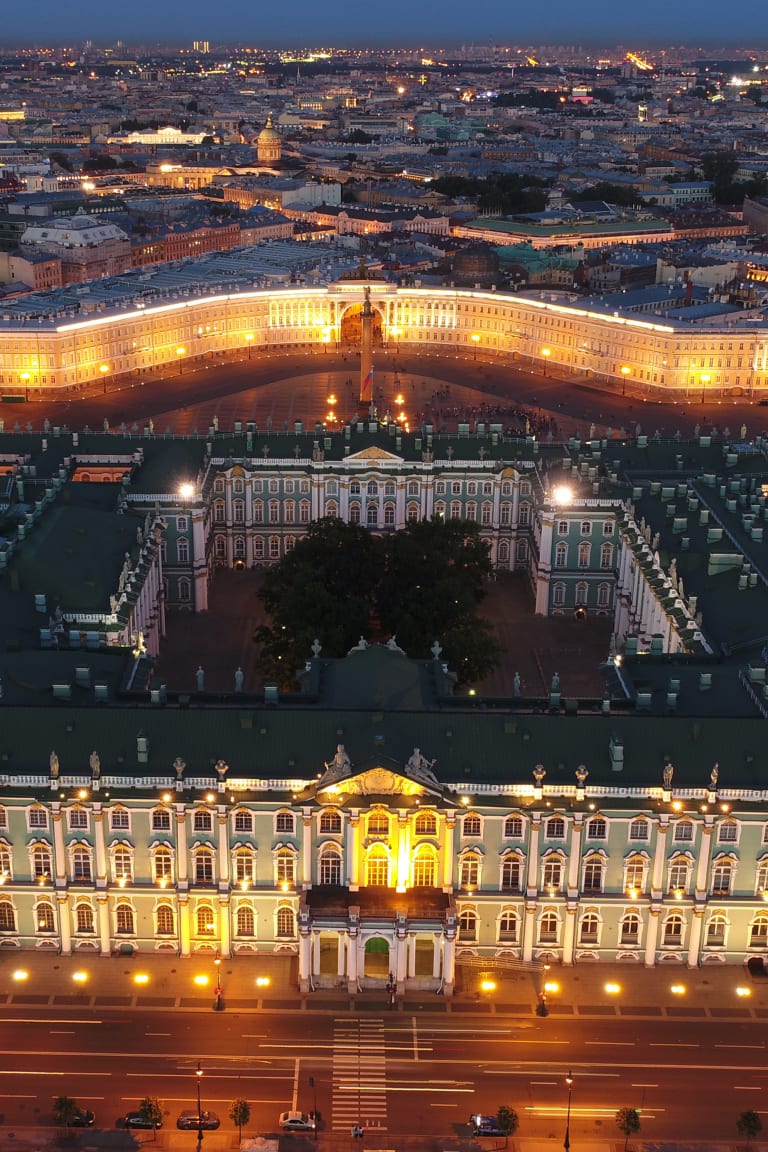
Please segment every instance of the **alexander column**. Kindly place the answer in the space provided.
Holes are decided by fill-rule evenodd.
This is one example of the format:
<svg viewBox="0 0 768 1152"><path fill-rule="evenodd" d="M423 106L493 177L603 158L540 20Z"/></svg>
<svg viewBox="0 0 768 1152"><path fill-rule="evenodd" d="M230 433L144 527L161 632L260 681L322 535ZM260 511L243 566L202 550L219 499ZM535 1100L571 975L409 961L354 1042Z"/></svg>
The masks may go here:
<svg viewBox="0 0 768 1152"><path fill-rule="evenodd" d="M370 300L370 288L366 285L364 291L364 302L361 314L361 352L360 375L359 410L361 415L366 416L372 414L373 400L373 327L374 313Z"/></svg>

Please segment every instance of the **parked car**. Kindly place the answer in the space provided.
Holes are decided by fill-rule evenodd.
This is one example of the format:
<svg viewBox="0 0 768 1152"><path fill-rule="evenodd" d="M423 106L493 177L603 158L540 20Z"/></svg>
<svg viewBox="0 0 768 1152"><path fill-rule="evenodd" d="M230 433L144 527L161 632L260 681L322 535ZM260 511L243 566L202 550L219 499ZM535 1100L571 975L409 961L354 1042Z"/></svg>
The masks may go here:
<svg viewBox="0 0 768 1152"><path fill-rule="evenodd" d="M474 1136L498 1136L503 1135L499 1127L496 1116L477 1114L470 1115L469 1122Z"/></svg>
<svg viewBox="0 0 768 1152"><path fill-rule="evenodd" d="M80 1127L84 1128L93 1126L95 1122L95 1114L92 1110L78 1108L74 1114L71 1123L71 1127Z"/></svg>
<svg viewBox="0 0 768 1152"><path fill-rule="evenodd" d="M283 1131L288 1132L297 1131L301 1132L310 1131L315 1131L318 1126L319 1120L319 1115L312 1112L307 1113L296 1111L288 1111L280 1114L279 1120L279 1124Z"/></svg>
<svg viewBox="0 0 768 1152"><path fill-rule="evenodd" d="M128 1129L158 1129L162 1127L162 1119L157 1124L153 1125L140 1110L129 1111L123 1118L122 1126Z"/></svg>
<svg viewBox="0 0 768 1152"><path fill-rule="evenodd" d="M218 1116L214 1111L204 1110L199 1115L196 1109L194 1110L185 1110L180 1113L176 1123L177 1129L190 1130L196 1130L201 1127L204 1130L217 1130L220 1126L220 1120Z"/></svg>

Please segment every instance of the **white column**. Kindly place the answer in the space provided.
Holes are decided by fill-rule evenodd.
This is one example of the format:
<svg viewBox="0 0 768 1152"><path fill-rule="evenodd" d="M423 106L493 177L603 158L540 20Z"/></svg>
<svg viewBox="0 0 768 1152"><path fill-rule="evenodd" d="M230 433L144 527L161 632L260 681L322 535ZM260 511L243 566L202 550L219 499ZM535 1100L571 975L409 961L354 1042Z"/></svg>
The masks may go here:
<svg viewBox="0 0 768 1152"><path fill-rule="evenodd" d="M409 813L403 810L398 813L398 827L396 891L403 894L407 889L410 877L410 830Z"/></svg>
<svg viewBox="0 0 768 1152"><path fill-rule="evenodd" d="M444 937L443 958L443 988L444 994L448 997L453 995L455 980L455 937Z"/></svg>
<svg viewBox="0 0 768 1152"><path fill-rule="evenodd" d="M535 600L535 615L547 615L549 607L549 590L552 566L552 545L554 529L554 515L552 511L547 510L542 513Z"/></svg>
<svg viewBox="0 0 768 1152"><path fill-rule="evenodd" d="M441 973L442 959L442 936L438 933L433 934L433 978L439 979Z"/></svg>
<svg viewBox="0 0 768 1152"><path fill-rule="evenodd" d="M307 811L302 811L302 826L301 863L302 872L301 881L303 888L311 888L312 882L311 844L312 842L312 815Z"/></svg>
<svg viewBox="0 0 768 1152"><path fill-rule="evenodd" d="M523 953L522 959L528 963L532 960L535 934L535 920L536 904L526 902L523 924L523 939L522 943Z"/></svg>
<svg viewBox="0 0 768 1152"><path fill-rule="evenodd" d="M562 961L564 965L569 966L574 964L574 950L578 904L569 902L566 908L563 936L562 955Z"/></svg>
<svg viewBox="0 0 768 1152"><path fill-rule="evenodd" d="M54 858L53 867L55 884L57 888L66 886L67 864L63 830L63 816L59 803L52 807L52 816L54 847Z"/></svg>
<svg viewBox="0 0 768 1152"><path fill-rule="evenodd" d="M660 898L664 881L664 875L666 860L666 847L669 828L666 818L663 823L659 823L657 830L657 836L651 875L651 890L653 898Z"/></svg>
<svg viewBox="0 0 768 1152"><path fill-rule="evenodd" d="M692 918L688 951L687 964L688 968L697 968L699 964L701 948L705 905L694 906Z"/></svg>
<svg viewBox="0 0 768 1152"><path fill-rule="evenodd" d="M584 826L583 822L584 818L583 813L576 813L573 820L570 850L568 860L567 889L568 897L578 897L579 887L581 857Z"/></svg>
<svg viewBox="0 0 768 1152"><path fill-rule="evenodd" d="M455 858L455 846L456 811L447 811L445 815L443 843L443 892L452 892L454 885L454 878L453 874Z"/></svg>
<svg viewBox="0 0 768 1152"><path fill-rule="evenodd" d="M227 812L224 806L218 806L217 811L218 835L217 841L218 875L220 887L228 886L230 877L230 860L228 846Z"/></svg>
<svg viewBox="0 0 768 1152"><path fill-rule="evenodd" d="M407 938L408 960L408 978L412 980L415 976L416 946L416 940L415 936L409 934Z"/></svg>
<svg viewBox="0 0 768 1152"><path fill-rule="evenodd" d="M311 934L309 930L302 930L299 942L299 979L300 991L305 992L309 991L311 974Z"/></svg>
<svg viewBox="0 0 768 1152"><path fill-rule="evenodd" d="M713 838L714 825L708 821L704 824L701 844L697 864L695 884L695 896L697 900L705 901L707 892L710 862Z"/></svg>
<svg viewBox="0 0 768 1152"><path fill-rule="evenodd" d="M106 893L99 893L97 896L97 909L99 929L100 945L100 952L102 956L110 956L110 932L109 911Z"/></svg>
<svg viewBox="0 0 768 1152"><path fill-rule="evenodd" d="M107 866L104 829L104 819L105 813L101 804L95 804L93 810L94 841L95 853L95 881L98 887L105 887L107 880Z"/></svg>
<svg viewBox="0 0 768 1152"><path fill-rule="evenodd" d="M344 977L346 966L346 937L343 932L339 932L337 939L337 977Z"/></svg>
<svg viewBox="0 0 768 1152"><path fill-rule="evenodd" d="M178 909L179 925L179 943L181 956L186 957L190 957L191 951L190 910L188 893L185 892L182 896L180 893Z"/></svg>
<svg viewBox="0 0 768 1152"><path fill-rule="evenodd" d="M535 897L538 889L539 861L539 843L541 827L541 813L533 813L531 818L528 854L528 863L526 887L526 892L529 897Z"/></svg>
<svg viewBox="0 0 768 1152"><path fill-rule="evenodd" d="M219 901L220 954L221 958L229 958L231 954L231 924L230 920L231 910L231 906L229 893L220 893Z"/></svg>
<svg viewBox="0 0 768 1152"><path fill-rule="evenodd" d="M652 907L650 911L646 941L644 963L646 967L654 967L659 925L660 913L660 908L656 907Z"/></svg>
<svg viewBox="0 0 768 1152"><path fill-rule="evenodd" d="M175 805L177 836L177 877L179 885L188 885L188 853L187 842L186 813L184 803Z"/></svg>
<svg viewBox="0 0 768 1152"><path fill-rule="evenodd" d="M71 917L68 896L66 892L60 891L56 893L59 912L59 931L61 951L62 955L71 955L72 951L71 924Z"/></svg>
<svg viewBox="0 0 768 1152"><path fill-rule="evenodd" d="M350 822L352 830L352 841L350 855L348 862L349 887L351 891L357 891L359 887L359 852L360 830L360 811L355 809L350 812Z"/></svg>

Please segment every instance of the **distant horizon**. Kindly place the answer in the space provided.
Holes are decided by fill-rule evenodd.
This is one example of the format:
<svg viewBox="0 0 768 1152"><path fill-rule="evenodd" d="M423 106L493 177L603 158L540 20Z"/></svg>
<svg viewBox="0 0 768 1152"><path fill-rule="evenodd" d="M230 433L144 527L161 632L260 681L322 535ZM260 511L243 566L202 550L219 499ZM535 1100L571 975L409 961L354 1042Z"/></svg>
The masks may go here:
<svg viewBox="0 0 768 1152"><path fill-rule="evenodd" d="M326 0L322 7L313 0L294 0L290 8L263 7L256 13L251 0L226 0L214 10L205 0L134 0L129 15L120 14L100 0L79 0L75 6L64 7L59 0L33 0L26 6L9 6L4 16L2 41L5 49L71 46L90 40L100 48L113 46L119 39L126 47L142 45L188 48L196 40L206 40L220 48L255 46L268 50L298 50L313 47L360 50L478 47L538 45L606 49L626 44L643 48L684 47L695 27L696 42L689 51L719 49L762 51L768 50L768 31L764 6L756 0L745 0L727 15L716 0L701 0L695 5L672 6L665 0L649 0L641 7L618 12L614 0L582 0L576 13L570 0L550 0L545 8L511 12L506 0L476 0L471 9L459 0L443 0L438 15L429 4L416 5L407 0L391 0L387 8L348 4L347 0Z"/></svg>

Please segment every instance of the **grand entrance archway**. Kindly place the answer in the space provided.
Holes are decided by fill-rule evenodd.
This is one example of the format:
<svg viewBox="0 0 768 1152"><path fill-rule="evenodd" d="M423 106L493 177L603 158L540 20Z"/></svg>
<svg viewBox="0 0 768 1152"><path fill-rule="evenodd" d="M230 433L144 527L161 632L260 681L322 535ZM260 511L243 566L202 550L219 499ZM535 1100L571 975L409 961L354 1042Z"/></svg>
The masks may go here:
<svg viewBox="0 0 768 1152"><path fill-rule="evenodd" d="M363 304L353 304L343 314L340 325L340 342L343 347L359 350L362 342L362 331L361 316L363 308ZM374 347L382 346L383 342L382 315L374 306L373 311L372 338Z"/></svg>
<svg viewBox="0 0 768 1152"><path fill-rule="evenodd" d="M366 940L365 947L364 977L386 980L390 971L390 950L388 941L382 937L376 936Z"/></svg>

